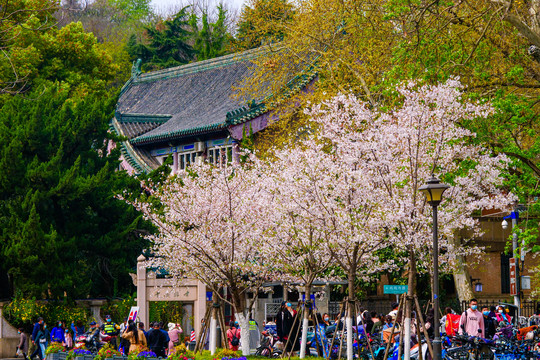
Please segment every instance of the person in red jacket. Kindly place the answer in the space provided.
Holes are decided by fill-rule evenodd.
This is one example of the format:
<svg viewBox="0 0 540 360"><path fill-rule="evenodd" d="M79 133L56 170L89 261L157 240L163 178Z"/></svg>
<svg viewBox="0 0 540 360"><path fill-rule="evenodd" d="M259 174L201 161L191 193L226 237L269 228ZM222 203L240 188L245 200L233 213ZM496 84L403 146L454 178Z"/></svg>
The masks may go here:
<svg viewBox="0 0 540 360"><path fill-rule="evenodd" d="M234 351L238 351L240 343L240 339L241 335L240 333L240 329L238 329L233 321L231 321L230 324L230 329L227 330L226 334L228 341L229 349Z"/></svg>
<svg viewBox="0 0 540 360"><path fill-rule="evenodd" d="M457 314L452 313L452 309L450 307L446 307L445 311L446 313L445 331L447 336L452 337L456 335L459 328L459 323L461 316Z"/></svg>

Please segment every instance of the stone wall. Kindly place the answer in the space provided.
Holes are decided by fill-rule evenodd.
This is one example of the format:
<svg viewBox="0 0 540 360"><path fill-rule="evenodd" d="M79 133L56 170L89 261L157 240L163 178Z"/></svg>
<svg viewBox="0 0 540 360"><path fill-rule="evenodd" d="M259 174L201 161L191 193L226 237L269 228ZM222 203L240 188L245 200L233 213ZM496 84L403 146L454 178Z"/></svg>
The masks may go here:
<svg viewBox="0 0 540 360"><path fill-rule="evenodd" d="M19 342L19 336L17 332L17 329L10 324L4 319L3 314L3 308L8 302L0 302L0 358L11 358L15 355L16 351L16 347Z"/></svg>

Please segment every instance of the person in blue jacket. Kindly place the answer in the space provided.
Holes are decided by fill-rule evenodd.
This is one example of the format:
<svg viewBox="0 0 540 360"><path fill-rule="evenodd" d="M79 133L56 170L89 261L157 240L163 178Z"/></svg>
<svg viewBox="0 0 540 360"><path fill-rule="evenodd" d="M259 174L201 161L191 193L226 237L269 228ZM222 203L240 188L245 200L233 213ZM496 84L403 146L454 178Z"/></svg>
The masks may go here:
<svg viewBox="0 0 540 360"><path fill-rule="evenodd" d="M74 341L75 341L77 337L85 334L85 328L82 323L82 321L78 320L76 324L73 321L71 324L71 329L73 332Z"/></svg>
<svg viewBox="0 0 540 360"><path fill-rule="evenodd" d="M56 326L51 330L50 337L51 342L61 343L65 343L64 329L61 321L58 321Z"/></svg>
<svg viewBox="0 0 540 360"><path fill-rule="evenodd" d="M36 356L40 357L40 352L41 352L39 344L36 343L36 338L39 331L42 323L43 323L43 318L39 317L34 325L33 330L31 336L31 341L36 347L32 354L31 354L29 358L32 359Z"/></svg>

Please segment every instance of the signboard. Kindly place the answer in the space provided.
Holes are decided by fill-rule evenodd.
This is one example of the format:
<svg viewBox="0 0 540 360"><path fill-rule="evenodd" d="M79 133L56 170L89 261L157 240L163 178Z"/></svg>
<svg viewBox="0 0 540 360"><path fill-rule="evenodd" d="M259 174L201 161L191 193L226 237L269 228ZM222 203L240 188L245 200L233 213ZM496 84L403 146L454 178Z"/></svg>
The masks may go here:
<svg viewBox="0 0 540 360"><path fill-rule="evenodd" d="M510 275L510 294L515 296L518 293L517 288L517 279L516 262L516 258L511 258L509 259L510 267L509 265Z"/></svg>
<svg viewBox="0 0 540 360"><path fill-rule="evenodd" d="M521 279L521 289L524 290L530 290L531 288L531 277L529 276L522 276Z"/></svg>
<svg viewBox="0 0 540 360"><path fill-rule="evenodd" d="M139 311L139 307L131 307L128 319L128 321L131 320L135 321L137 317Z"/></svg>
<svg viewBox="0 0 540 360"><path fill-rule="evenodd" d="M384 285L384 294L400 294L407 293L408 291L408 285Z"/></svg>

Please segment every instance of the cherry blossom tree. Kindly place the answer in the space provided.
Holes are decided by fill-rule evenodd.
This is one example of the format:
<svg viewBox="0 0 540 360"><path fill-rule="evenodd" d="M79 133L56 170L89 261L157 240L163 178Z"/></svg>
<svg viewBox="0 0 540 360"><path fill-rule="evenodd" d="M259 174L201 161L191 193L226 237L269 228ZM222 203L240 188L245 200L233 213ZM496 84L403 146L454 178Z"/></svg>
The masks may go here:
<svg viewBox="0 0 540 360"><path fill-rule="evenodd" d="M271 172L276 216L274 220L276 224L273 250L277 255L275 259L280 262L279 266L289 278L303 284L306 301L306 309L309 303L313 281L317 279L332 278L332 274L325 271L334 263L332 248L336 240L344 234L338 226L346 216L344 212L344 203L341 199L351 194L349 174L333 156L323 151L322 145L314 141L305 141L302 148L291 148L276 152L276 160L271 165ZM304 359L306 352L308 320L309 312L305 309L303 318L300 357ZM372 243L365 242L362 248L372 249ZM354 203L355 212L364 204Z"/></svg>
<svg viewBox="0 0 540 360"><path fill-rule="evenodd" d="M384 270L387 265L381 265L374 253L386 246L385 242L387 229L377 196L381 189L363 186L371 180L356 167L336 153L327 151L328 141L316 135L306 137L298 146L275 151L275 161L270 164L274 199L276 212L276 236L279 240L274 241L274 251L280 255L275 259L283 263L279 266L285 273L303 283L305 287L306 298L309 299L312 283L316 278L333 277L329 274L323 274L329 265L339 264L347 275L349 286L349 300L353 301L356 292L355 283L358 277L362 276L368 278L376 272ZM349 306L346 321L348 327L349 355L352 358L352 306ZM305 356L307 331L303 331L300 358ZM303 330L307 330L308 314L304 311Z"/></svg>
<svg viewBox="0 0 540 360"><path fill-rule="evenodd" d="M207 163L192 166L189 170L167 180L163 185L152 191L152 201L138 202L134 204L158 229L157 233L149 238L154 244L152 249L154 256L148 262L149 266L163 267L175 278L192 277L200 280L213 290L214 296L218 296L233 306L241 328L241 346L244 354L249 354L249 315L261 286L269 277L272 269L266 265L265 253L260 251L261 239L265 238L267 230L271 227L268 202L272 200L260 184L262 167L255 161L248 165L230 164L217 167ZM215 351L215 336L216 320L212 318L211 333L212 350ZM222 296L220 291L225 285L232 300ZM252 293L254 297L248 298L247 293Z"/></svg>
<svg viewBox="0 0 540 360"><path fill-rule="evenodd" d="M410 257L409 291L412 296L417 259L428 270L431 263L429 258L432 241L431 208L417 189L433 174L438 175L451 186L440 206L440 245L442 249L441 262L451 267L460 264L463 256L477 253L480 249L466 244L457 237L460 230L468 229L474 237L479 235L478 219L473 217L473 212L485 209L504 209L514 201L514 196L508 194L502 190L503 180L501 173L508 164L508 160L504 155L492 156L487 149L471 144L470 139L476 135L458 125L461 120L490 116L494 110L488 105L476 104L461 98L460 93L461 84L453 79L436 86L420 86L413 82L397 89L402 99L402 105L391 111L383 111L373 108L350 95L339 95L329 102L314 107L311 112L313 119L320 127L320 136L331 143L331 153L357 170L366 181L362 184L371 203L378 205L378 213L387 228L386 241L395 250L408 252ZM410 306L406 307L405 330L410 329ZM464 269L457 269L456 284L461 282ZM345 252L335 258L343 258Z"/></svg>

